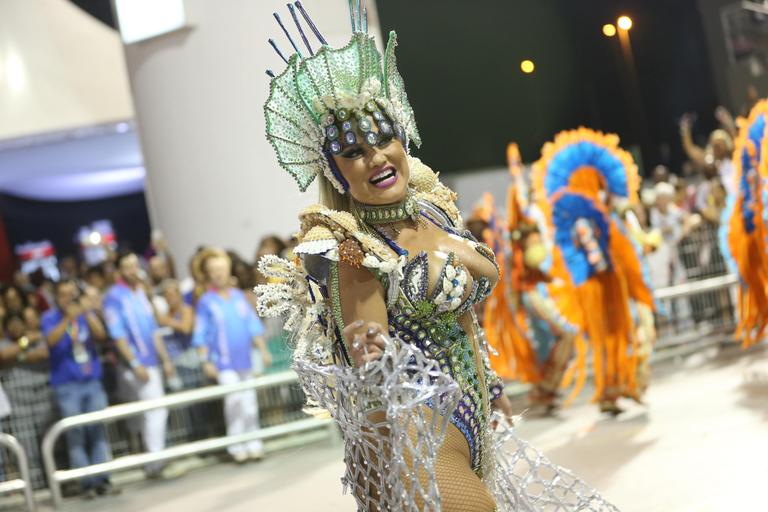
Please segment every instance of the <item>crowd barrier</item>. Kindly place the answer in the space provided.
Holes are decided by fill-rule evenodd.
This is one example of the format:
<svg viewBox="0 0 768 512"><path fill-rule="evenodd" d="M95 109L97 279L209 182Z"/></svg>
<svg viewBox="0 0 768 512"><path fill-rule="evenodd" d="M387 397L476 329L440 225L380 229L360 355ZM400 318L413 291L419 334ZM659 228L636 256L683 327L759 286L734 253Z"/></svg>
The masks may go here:
<svg viewBox="0 0 768 512"><path fill-rule="evenodd" d="M170 447L158 452L133 454L118 457L104 463L75 469L62 470L57 468L54 453L56 442L67 430L93 424L104 424L138 416L148 411L163 408L177 408L214 400L222 398L231 393L247 390L259 390L297 383L297 375L291 371L263 376L236 384L219 386L213 386L177 393L153 400L123 404L109 407L105 410L64 418L55 423L44 437L42 445L43 460L54 507L59 507L62 502L61 483L99 474L139 467L152 463L163 462L183 457L221 450L229 446L259 439L266 439L326 427L334 427L331 419L306 417L285 423L267 427L245 434L217 437L190 442Z"/></svg>
<svg viewBox="0 0 768 512"><path fill-rule="evenodd" d="M27 509L31 512L36 511L36 505L34 500L28 463L26 454L22 446L17 439L8 434L0 433L0 446L7 448L8 451L14 455L19 468L19 478L4 481L0 481L0 496L8 493L22 491L26 501Z"/></svg>

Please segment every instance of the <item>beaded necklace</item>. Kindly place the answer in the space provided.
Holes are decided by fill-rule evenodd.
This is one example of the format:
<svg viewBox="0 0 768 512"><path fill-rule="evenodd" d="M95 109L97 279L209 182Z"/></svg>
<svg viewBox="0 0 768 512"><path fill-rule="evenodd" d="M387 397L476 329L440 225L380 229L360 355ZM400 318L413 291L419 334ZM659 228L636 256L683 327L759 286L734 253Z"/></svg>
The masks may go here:
<svg viewBox="0 0 768 512"><path fill-rule="evenodd" d="M368 225L389 224L403 220L414 219L419 215L418 205L413 196L410 190L401 202L389 205L371 205L356 203L355 204L359 218Z"/></svg>

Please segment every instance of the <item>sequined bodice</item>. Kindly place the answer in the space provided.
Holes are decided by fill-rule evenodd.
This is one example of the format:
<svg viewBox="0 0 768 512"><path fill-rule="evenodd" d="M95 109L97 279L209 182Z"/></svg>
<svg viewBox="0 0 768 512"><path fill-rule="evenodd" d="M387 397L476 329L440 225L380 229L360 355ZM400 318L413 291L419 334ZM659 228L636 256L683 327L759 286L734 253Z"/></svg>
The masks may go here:
<svg viewBox="0 0 768 512"><path fill-rule="evenodd" d="M462 397L450 420L465 436L469 445L474 471L480 472L482 457L480 435L485 432L487 416L480 372L484 370L478 367L478 359L468 334L459 323L459 318L475 304L483 300L490 293L490 284L485 276L473 281L466 269L450 253L440 273L433 290L429 293L429 263L427 254L422 252L405 264L398 301L389 307L389 325L390 335L417 346L425 355L439 362L442 369L458 383L462 391ZM471 291L464 299L466 288L471 282Z"/></svg>
<svg viewBox="0 0 768 512"><path fill-rule="evenodd" d="M450 253L438 277L433 291L429 294L429 259L427 253L423 251L405 265L403 272L404 279L401 285L402 290L412 305L422 304L421 308L430 309L433 314L438 315L445 312L454 312L457 318L475 304L483 300L490 291L490 285L488 279L483 277L478 280L473 280L465 266L459 263L455 255ZM465 298L467 284L471 285L470 294Z"/></svg>

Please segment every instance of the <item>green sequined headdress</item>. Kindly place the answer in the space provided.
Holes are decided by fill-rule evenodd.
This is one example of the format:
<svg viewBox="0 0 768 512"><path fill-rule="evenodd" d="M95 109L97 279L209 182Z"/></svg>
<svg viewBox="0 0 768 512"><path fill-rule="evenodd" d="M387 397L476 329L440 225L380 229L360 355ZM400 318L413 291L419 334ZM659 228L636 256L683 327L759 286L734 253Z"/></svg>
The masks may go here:
<svg viewBox="0 0 768 512"><path fill-rule="evenodd" d="M264 107L267 137L275 151L280 165L294 177L302 191L306 190L318 174L323 174L340 193L345 192L343 179L333 165L327 146L327 128L340 119L364 112L384 111L407 146L409 140L418 146L421 142L412 110L405 91L403 80L397 69L395 53L398 37L392 31L383 57L376 48L374 37L368 35L366 16L358 0L356 9L350 4L353 33L351 40L346 46L337 49L329 46L298 1L288 7L309 56L303 55L278 16L274 15L295 51L289 58L285 58L273 40L269 42L288 65L277 77L270 71L266 72L272 77L269 97ZM322 46L317 51L313 51L296 14L297 9Z"/></svg>

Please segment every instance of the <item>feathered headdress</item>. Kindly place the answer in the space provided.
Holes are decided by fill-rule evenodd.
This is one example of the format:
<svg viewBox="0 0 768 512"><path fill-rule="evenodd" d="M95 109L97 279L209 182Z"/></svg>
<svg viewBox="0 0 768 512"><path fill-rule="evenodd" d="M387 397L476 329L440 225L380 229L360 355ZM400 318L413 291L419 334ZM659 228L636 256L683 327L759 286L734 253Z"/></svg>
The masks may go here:
<svg viewBox="0 0 768 512"><path fill-rule="evenodd" d="M640 181L637 167L631 155L619 147L619 136L612 134L606 134L582 127L575 130L564 131L555 136L554 142L549 142L544 145L541 159L533 165L532 179L537 201L543 211L548 212L552 197L564 187L594 200L598 199L598 192L603 191L612 196L634 203L636 202Z"/></svg>

